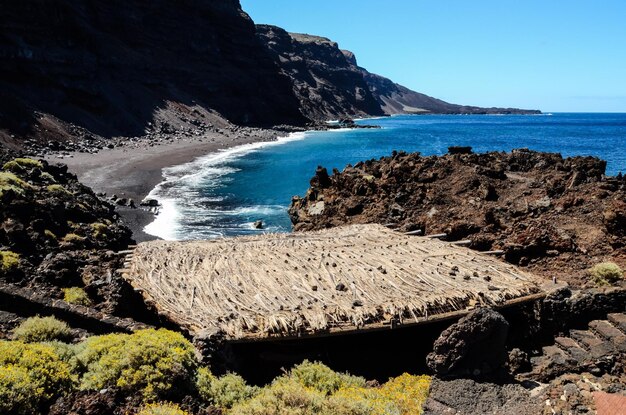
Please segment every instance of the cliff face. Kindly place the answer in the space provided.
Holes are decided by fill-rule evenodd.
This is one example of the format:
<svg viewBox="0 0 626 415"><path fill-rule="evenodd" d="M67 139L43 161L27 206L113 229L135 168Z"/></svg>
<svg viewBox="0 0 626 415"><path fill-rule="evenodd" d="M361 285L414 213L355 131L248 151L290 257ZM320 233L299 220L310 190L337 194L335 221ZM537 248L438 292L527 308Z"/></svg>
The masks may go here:
<svg viewBox="0 0 626 415"><path fill-rule="evenodd" d="M336 43L326 38L302 34L289 33L278 27L266 25L257 25L257 33L282 70L292 81L293 92L299 101L303 114L314 120L323 120L345 116L358 117L384 114L376 99L370 90L360 71L342 52Z"/></svg>
<svg viewBox="0 0 626 415"><path fill-rule="evenodd" d="M106 1L23 0L11 2L0 8L0 142L22 147L22 139L29 138L44 145L58 141L72 141L76 144L101 142L100 138L141 136L147 131L169 133L180 131L191 133L227 125L226 119L237 124L268 126L279 124L303 125L311 120L419 112L444 113L518 113L524 111L504 109L487 109L454 105L417 93L360 68L353 54L339 49L336 43L321 37L288 33L277 27L255 25L236 0L183 0L175 2L163 0Z"/></svg>
<svg viewBox="0 0 626 415"><path fill-rule="evenodd" d="M291 79L293 91L299 102L303 114L314 120L326 120L343 116L354 117L400 114L522 114L539 113L539 111L508 108L486 108L453 104L413 91L386 78L369 72L365 69L358 66L356 56L352 52L340 49L336 43L326 38L303 34L289 33L278 27L267 25L257 25L257 34L283 73Z"/></svg>
<svg viewBox="0 0 626 415"><path fill-rule="evenodd" d="M3 5L0 14L0 126L25 135L37 121L34 111L49 114L103 136L122 135L126 136L141 135L158 110L173 102L189 108L197 106L214 110L235 123L269 125L282 123L303 124L305 120L299 110L288 79L280 74L274 62L256 37L254 22L241 10L239 0L189 0L181 1L153 0L123 1L24 0Z"/></svg>

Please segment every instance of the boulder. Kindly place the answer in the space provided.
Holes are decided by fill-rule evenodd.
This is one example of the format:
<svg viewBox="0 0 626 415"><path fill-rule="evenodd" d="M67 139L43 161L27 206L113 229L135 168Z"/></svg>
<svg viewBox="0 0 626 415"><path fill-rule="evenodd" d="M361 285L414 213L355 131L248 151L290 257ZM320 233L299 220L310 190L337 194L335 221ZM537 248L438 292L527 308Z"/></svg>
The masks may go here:
<svg viewBox="0 0 626 415"><path fill-rule="evenodd" d="M431 371L440 376L477 376L487 374L495 371L504 365L508 357L505 346L509 325L502 315L488 308L481 308L472 312L445 330L434 343L433 350L427 357L427 364Z"/></svg>
<svg viewBox="0 0 626 415"><path fill-rule="evenodd" d="M158 207L159 205L159 204L158 200L150 198L145 198L140 204L141 206L154 207Z"/></svg>
<svg viewBox="0 0 626 415"><path fill-rule="evenodd" d="M448 153L453 155L454 154L471 154L472 152L472 147L470 146L451 146L449 147L448 148Z"/></svg>

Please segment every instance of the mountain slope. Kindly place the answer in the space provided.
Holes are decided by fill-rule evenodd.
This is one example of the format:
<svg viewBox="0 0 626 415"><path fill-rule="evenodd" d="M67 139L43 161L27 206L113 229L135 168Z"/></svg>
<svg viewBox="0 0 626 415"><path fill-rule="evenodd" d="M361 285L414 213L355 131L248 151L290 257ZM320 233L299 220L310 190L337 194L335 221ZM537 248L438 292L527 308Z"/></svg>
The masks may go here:
<svg viewBox="0 0 626 415"><path fill-rule="evenodd" d="M413 91L386 78L369 72L365 68L360 68L365 80L384 112L389 115L396 114L426 113L447 114L536 114L541 112L537 110L525 110L513 108L486 108L453 104L440 100L418 92ZM350 52L344 51L349 56L355 56Z"/></svg>
<svg viewBox="0 0 626 415"><path fill-rule="evenodd" d="M302 113L313 120L323 120L345 116L361 116L384 115L383 111L372 93L359 69L353 65L346 58L336 43L326 38L303 34L289 33L278 27L267 25L257 25L257 33L282 70L292 81L293 92L299 101Z"/></svg>
<svg viewBox="0 0 626 415"><path fill-rule="evenodd" d="M0 126L28 136L39 117L35 113L50 114L60 120L77 125L101 136L133 136L142 134L157 112L173 102L189 109L197 106L215 111L235 123L272 125L279 123L303 124L305 120L291 91L290 81L280 73L256 36L254 22L241 10L239 0L190 0L174 2L163 0L121 1L22 0L3 5L0 14Z"/></svg>

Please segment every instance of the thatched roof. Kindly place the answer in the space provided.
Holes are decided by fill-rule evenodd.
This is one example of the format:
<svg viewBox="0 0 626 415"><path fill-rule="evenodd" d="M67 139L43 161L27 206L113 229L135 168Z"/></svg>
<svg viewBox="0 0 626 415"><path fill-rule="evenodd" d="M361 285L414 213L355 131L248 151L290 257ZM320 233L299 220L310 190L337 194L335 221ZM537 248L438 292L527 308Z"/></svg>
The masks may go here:
<svg viewBox="0 0 626 415"><path fill-rule="evenodd" d="M166 316L195 334L220 331L230 340L327 333L336 331L372 328L387 324L398 325L414 323L439 314L464 310L475 305L500 305L510 300L540 292L535 277L495 258L431 238L404 235L378 225L354 225L311 233L275 234L204 241L178 242L156 241L139 244L129 259L123 276Z"/></svg>

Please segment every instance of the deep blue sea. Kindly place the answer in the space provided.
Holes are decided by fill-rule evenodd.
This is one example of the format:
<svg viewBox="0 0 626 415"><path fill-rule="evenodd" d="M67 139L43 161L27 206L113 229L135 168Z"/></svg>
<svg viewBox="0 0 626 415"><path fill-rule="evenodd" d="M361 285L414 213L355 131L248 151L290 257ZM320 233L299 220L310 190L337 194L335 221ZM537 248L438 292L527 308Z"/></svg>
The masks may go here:
<svg viewBox="0 0 626 415"><path fill-rule="evenodd" d="M472 146L475 152L506 151L517 148L560 153L564 156L591 155L608 160L607 174L614 175L621 171L626 173L626 114L610 114L557 113L541 115L515 115L511 116L465 115L400 116L375 119L361 120L360 124L380 125L383 129L362 129L299 133L273 143L252 144L205 156L191 163L165 170L166 181L153 190L152 195L161 201L163 208L156 221L146 228L146 232L168 239L202 239L256 233L252 225L257 220L262 220L266 226L264 231L289 232L291 227L287 209L293 195L304 195L317 166L342 169L347 165L363 160L389 155L393 150L418 151L425 155L440 155L447 152L447 147L454 145Z"/></svg>

